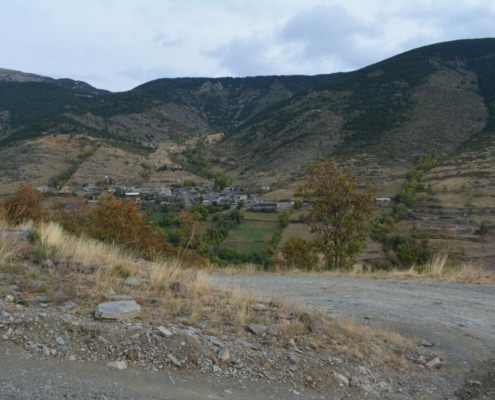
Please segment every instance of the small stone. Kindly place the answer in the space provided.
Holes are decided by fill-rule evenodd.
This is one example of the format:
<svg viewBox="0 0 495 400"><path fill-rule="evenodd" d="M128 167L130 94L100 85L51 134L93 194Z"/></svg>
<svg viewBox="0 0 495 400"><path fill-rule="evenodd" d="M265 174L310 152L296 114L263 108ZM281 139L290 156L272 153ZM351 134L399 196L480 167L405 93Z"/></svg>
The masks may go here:
<svg viewBox="0 0 495 400"><path fill-rule="evenodd" d="M433 345L432 343L425 340L421 340L420 343L421 346L426 347L432 347Z"/></svg>
<svg viewBox="0 0 495 400"><path fill-rule="evenodd" d="M230 359L230 352L228 348L227 347L223 347L219 352L218 354L218 358L223 361L226 361Z"/></svg>
<svg viewBox="0 0 495 400"><path fill-rule="evenodd" d="M57 337L56 340L57 344L62 345L64 345L66 343L64 339L61 337Z"/></svg>
<svg viewBox="0 0 495 400"><path fill-rule="evenodd" d="M170 360L175 366L179 367L181 366L181 362L175 357L171 354L168 354L167 356Z"/></svg>
<svg viewBox="0 0 495 400"><path fill-rule="evenodd" d="M268 361L266 362L262 365L262 368L265 370L270 370L272 368L272 364Z"/></svg>
<svg viewBox="0 0 495 400"><path fill-rule="evenodd" d="M168 338L174 335L173 334L170 330L162 326L159 326L157 329L160 336L162 336Z"/></svg>
<svg viewBox="0 0 495 400"><path fill-rule="evenodd" d="M292 354L288 356L289 361L294 364L298 362L299 362L300 358L296 355L294 354Z"/></svg>
<svg viewBox="0 0 495 400"><path fill-rule="evenodd" d="M267 330L267 327L265 325L259 324L251 323L246 326L246 330L251 333L257 335L259 335L263 333Z"/></svg>
<svg viewBox="0 0 495 400"><path fill-rule="evenodd" d="M38 351L38 346L35 344L29 344L25 346L25 350L33 353Z"/></svg>
<svg viewBox="0 0 495 400"><path fill-rule="evenodd" d="M265 332L270 335L273 336L278 336L278 333L271 328L267 328Z"/></svg>
<svg viewBox="0 0 495 400"><path fill-rule="evenodd" d="M4 299L7 302L11 303L15 301L15 297L13 295L7 294Z"/></svg>
<svg viewBox="0 0 495 400"><path fill-rule="evenodd" d="M113 362L110 362L106 364L109 367L114 368L119 370L123 370L127 369L127 363L124 361L117 361Z"/></svg>
<svg viewBox="0 0 495 400"><path fill-rule="evenodd" d="M255 344L249 342L243 339L237 339L238 343L242 345L244 347L253 350L259 350L259 346Z"/></svg>
<svg viewBox="0 0 495 400"><path fill-rule="evenodd" d="M426 363L426 367L431 369L435 368L437 369L441 367L442 362L440 358L439 357L435 357L435 358Z"/></svg>
<svg viewBox="0 0 495 400"><path fill-rule="evenodd" d="M338 381L340 386L350 387L349 386L349 381L347 377L339 373L335 372L334 371L334 375L337 380Z"/></svg>
<svg viewBox="0 0 495 400"><path fill-rule="evenodd" d="M0 310L0 317L8 317L11 315L7 312L2 310L1 312Z"/></svg>
<svg viewBox="0 0 495 400"><path fill-rule="evenodd" d="M43 355L48 356L51 354L50 350L47 346L43 345L42 348Z"/></svg>
<svg viewBox="0 0 495 400"><path fill-rule="evenodd" d="M148 282L147 279L141 278L131 277L129 277L125 279L124 284L130 286L136 287Z"/></svg>
<svg viewBox="0 0 495 400"><path fill-rule="evenodd" d="M74 302L70 301L67 302L58 306L57 307L58 310L62 311L69 310L75 307L77 305Z"/></svg>
<svg viewBox="0 0 495 400"><path fill-rule="evenodd" d="M122 301L133 300L133 297L129 295L124 294L120 294L114 293L116 294L104 294L104 298L111 301Z"/></svg>
<svg viewBox="0 0 495 400"><path fill-rule="evenodd" d="M14 331L13 328L9 328L6 333L3 337L3 338L7 339L12 335Z"/></svg>
<svg viewBox="0 0 495 400"><path fill-rule="evenodd" d="M251 306L253 310L263 312L268 310L268 309L264 304L260 303L257 303Z"/></svg>
<svg viewBox="0 0 495 400"><path fill-rule="evenodd" d="M225 347L223 343L217 338L214 336L208 336L207 338L208 342L215 346L222 348Z"/></svg>

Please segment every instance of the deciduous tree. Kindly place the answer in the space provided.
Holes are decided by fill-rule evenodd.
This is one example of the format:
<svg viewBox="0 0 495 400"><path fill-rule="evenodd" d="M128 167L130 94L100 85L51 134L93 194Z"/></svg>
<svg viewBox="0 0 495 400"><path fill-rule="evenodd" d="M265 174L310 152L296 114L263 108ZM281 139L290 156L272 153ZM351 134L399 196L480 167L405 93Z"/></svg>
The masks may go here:
<svg viewBox="0 0 495 400"><path fill-rule="evenodd" d="M325 255L326 267L331 268L350 267L354 261L357 255L363 247L369 232L370 223L373 217L373 200L375 196L375 190L370 184L360 188L357 174L347 174L338 169L334 159L328 162L318 162L308 166L308 181L299 187L295 195L310 203L310 210L306 216L305 222L316 236L316 242Z"/></svg>

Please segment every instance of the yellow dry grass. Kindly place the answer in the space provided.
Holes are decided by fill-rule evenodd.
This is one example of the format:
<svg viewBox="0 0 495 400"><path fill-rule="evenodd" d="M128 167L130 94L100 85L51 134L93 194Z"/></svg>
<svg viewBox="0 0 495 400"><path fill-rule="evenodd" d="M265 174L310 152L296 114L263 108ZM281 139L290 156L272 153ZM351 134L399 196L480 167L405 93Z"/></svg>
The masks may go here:
<svg viewBox="0 0 495 400"><path fill-rule="evenodd" d="M288 301L270 299L253 292L247 292L238 288L212 288L208 280L208 271L185 267L177 260L158 260L154 262L146 262L136 259L121 249L89 239L68 235L55 223L43 223L38 228L40 246L44 246L47 255L57 261L55 266L48 271L31 267L25 269L20 277L27 291L35 290L34 286L25 286L35 282L45 281L45 291L51 293L62 290L71 298L77 299L78 311L83 314L93 312L95 304L104 300L104 295L111 289L120 294L129 294L139 302L146 310L142 318L147 321L154 322L174 318L186 324L204 323L208 320L209 330L219 330L226 324L236 326L240 331L248 323L271 325L274 317L282 315L300 315L311 314L318 323L317 333L311 326L310 318L296 318L273 326L281 336L287 339L290 345L309 346L314 349L328 348L352 358L364 358L375 363L393 362L402 366L402 352L394 353L393 349L406 347L405 339L349 321L333 320L315 310L309 311ZM88 265L97 264L96 272L83 274L71 270L68 265L75 260ZM181 282L187 284L187 295L179 296L169 288L172 282ZM127 277L143 278L143 285L132 286L123 284ZM269 312L260 312L253 306L257 303L262 303L271 308ZM335 340L341 344L333 348L332 344ZM7 258L15 253L3 252ZM253 273L255 268L251 265L248 269ZM386 341L394 346L383 345Z"/></svg>
<svg viewBox="0 0 495 400"><path fill-rule="evenodd" d="M0 220L0 270L3 270L12 266L12 264L18 256L19 257L23 252L23 247L22 243L17 236L13 235L12 231L11 231L6 223Z"/></svg>
<svg viewBox="0 0 495 400"><path fill-rule="evenodd" d="M344 277L392 279L405 279L423 281L454 282L458 283L495 285L495 270L486 269L483 265L474 262L460 263L453 263L450 259L448 253L437 253L424 265L415 265L407 269L393 268L390 270L374 270L371 266L360 264L355 264L351 269L329 270L325 270L317 269L309 271L296 268L279 268L276 272L285 275L325 276ZM229 273L243 274L248 274L252 273L251 268L245 271L240 268L233 270L229 269L225 270Z"/></svg>

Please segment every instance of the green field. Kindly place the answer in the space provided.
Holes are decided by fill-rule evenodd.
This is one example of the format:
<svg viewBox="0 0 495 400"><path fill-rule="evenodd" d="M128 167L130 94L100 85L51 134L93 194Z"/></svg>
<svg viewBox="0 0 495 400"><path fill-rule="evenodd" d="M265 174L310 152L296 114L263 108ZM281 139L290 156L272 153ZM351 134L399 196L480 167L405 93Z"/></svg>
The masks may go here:
<svg viewBox="0 0 495 400"><path fill-rule="evenodd" d="M279 213L273 212L269 213L259 212L246 212L244 216L244 220L247 221L263 221L274 222L278 222L278 219Z"/></svg>
<svg viewBox="0 0 495 400"><path fill-rule="evenodd" d="M246 213L244 221L238 226L230 231L227 237L223 242L223 247L231 247L236 250L243 253L250 253L254 251L261 252L269 245L270 245L273 234L279 227L278 214L274 213Z"/></svg>

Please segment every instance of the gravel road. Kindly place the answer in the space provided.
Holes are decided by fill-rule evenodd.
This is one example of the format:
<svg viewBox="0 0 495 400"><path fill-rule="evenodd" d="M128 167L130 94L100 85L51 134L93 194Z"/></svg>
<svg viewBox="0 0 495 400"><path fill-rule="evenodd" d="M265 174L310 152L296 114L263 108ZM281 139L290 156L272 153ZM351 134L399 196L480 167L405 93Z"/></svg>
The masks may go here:
<svg viewBox="0 0 495 400"><path fill-rule="evenodd" d="M1 349L0 356L0 400L32 400L36 399L51 400L71 399L86 400L200 400L209 399L213 400L228 399L250 400L255 399L312 399L287 387L228 379L224 379L196 374L173 371L166 374L139 369L132 369L120 371L109 368L102 363L84 363L39 359L17 349Z"/></svg>
<svg viewBox="0 0 495 400"><path fill-rule="evenodd" d="M495 400L495 287L489 286L352 278L263 275L213 275L208 278L213 285L219 287L228 286L243 289L266 298L284 297L295 303L325 310L331 317L350 319L360 323L397 331L413 339L441 357L441 369L430 372L431 382L418 381L418 377L403 377L403 387L423 389L430 388L431 397L409 395L400 397L413 400L430 398L460 400ZM227 398L246 399L258 398L277 399L342 399L338 386L334 393L298 392L289 385L275 382L255 382L237 379L224 379L183 371L157 372L132 368L122 371L111 370L102 363L84 363L41 359L6 342L0 346L0 399L52 399L71 398L83 400L90 399L223 399ZM391 394L387 399L395 399Z"/></svg>
<svg viewBox="0 0 495 400"><path fill-rule="evenodd" d="M493 360L495 356L495 287L490 286L391 280L312 276L244 275L219 275L209 277L214 285L225 285L244 289L261 296L285 297L302 304L324 310L331 316L349 319L365 324L392 330L431 346L440 355L446 366L445 371L452 380L472 382L482 380L484 376L493 374Z"/></svg>
<svg viewBox="0 0 495 400"><path fill-rule="evenodd" d="M386 327L390 326L405 332L413 329L422 336L428 334L427 326L434 326L436 330L457 330L463 335L467 334L486 343L495 343L495 287L489 286L389 280L329 277L279 276L271 275L222 275L209 277L214 284L225 284L246 289L262 296L279 296L298 301L310 307L316 307L326 311L329 315L353 320L363 323Z"/></svg>

